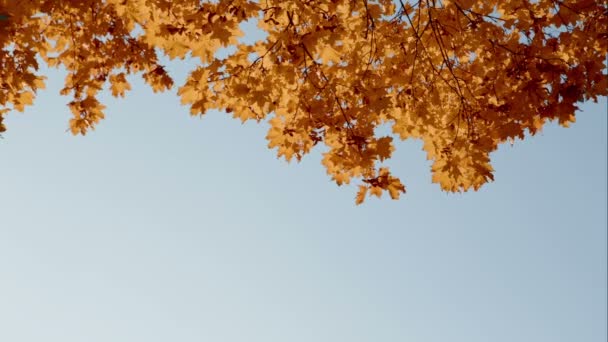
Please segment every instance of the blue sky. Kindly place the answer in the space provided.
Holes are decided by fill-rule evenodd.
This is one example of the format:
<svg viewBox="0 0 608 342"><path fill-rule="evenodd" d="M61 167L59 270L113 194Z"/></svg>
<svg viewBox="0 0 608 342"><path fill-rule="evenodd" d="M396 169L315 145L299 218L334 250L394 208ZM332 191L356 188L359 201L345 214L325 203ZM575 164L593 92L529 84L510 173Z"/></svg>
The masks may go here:
<svg viewBox="0 0 608 342"><path fill-rule="evenodd" d="M49 71L49 86L25 113L12 113L7 120L8 130L1 141L0 195L0 342L105 342L162 341L265 342L406 341L419 342L606 341L606 282L607 132L606 97L597 104L584 104L575 124L569 130L551 124L540 135L503 147L493 155L496 181L475 192L449 195L430 182L429 166L418 142L401 142L390 165L409 190L401 201L369 199L361 206L354 206L355 186L337 187L324 172L318 152L289 165L265 147L266 124L245 124L216 112L201 118L191 118L174 93L154 94L137 79L126 99L105 98L107 118L87 137L75 137L66 132L69 117L68 98L57 95L63 79L61 72ZM183 78L184 70L177 61L169 67Z"/></svg>

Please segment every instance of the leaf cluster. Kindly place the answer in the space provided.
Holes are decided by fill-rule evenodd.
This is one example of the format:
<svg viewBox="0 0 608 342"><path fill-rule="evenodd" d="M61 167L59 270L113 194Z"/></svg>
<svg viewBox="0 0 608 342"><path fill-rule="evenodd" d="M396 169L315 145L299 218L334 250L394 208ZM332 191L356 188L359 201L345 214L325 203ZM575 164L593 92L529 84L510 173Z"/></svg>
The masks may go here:
<svg viewBox="0 0 608 342"><path fill-rule="evenodd" d="M96 99L105 86L115 97L123 97L131 88L126 76L137 73L157 92L174 88L173 80L159 60L159 53L174 58L194 57L200 61L177 91L192 115L202 115L213 109L227 112L239 120L269 121L268 147L276 149L279 157L299 160L319 144L327 146L322 162L331 178L339 185L361 180L356 202L361 203L368 194L380 197L384 191L396 200L406 189L384 163L394 152L393 137L422 140L428 159L432 160L432 179L448 192L476 189L494 178L489 156L500 144L538 132L551 119L565 126L575 120L576 103L608 95L605 58L608 50L608 9L606 3L590 0L428 0L408 1L374 0L228 0L206 1L184 0L0 0L0 132L5 130L2 120L6 114L32 104L36 91L43 88L45 76L38 74L39 62L68 70L61 94L73 97L68 106L73 115L69 123L72 134L86 134L105 116L104 105ZM242 24L254 20L266 36L253 42L242 42ZM390 126L394 136L378 136L378 126ZM219 57L218 49L233 46L232 53Z"/></svg>

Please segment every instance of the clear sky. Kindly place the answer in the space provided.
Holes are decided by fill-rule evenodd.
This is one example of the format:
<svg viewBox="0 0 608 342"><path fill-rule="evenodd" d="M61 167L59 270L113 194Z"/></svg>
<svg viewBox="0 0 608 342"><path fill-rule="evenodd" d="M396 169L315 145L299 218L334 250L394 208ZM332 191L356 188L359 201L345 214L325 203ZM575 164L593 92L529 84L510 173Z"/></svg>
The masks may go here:
<svg viewBox="0 0 608 342"><path fill-rule="evenodd" d="M324 172L318 152L292 165L277 159L264 140L267 124L245 124L216 112L201 119L190 117L174 93L154 94L137 79L126 99L105 98L107 119L85 138L67 133L70 99L57 94L64 76L52 70L48 87L25 114L10 113L0 152L0 341L15 342L197 342L364 342L397 341L420 342L572 342L605 342L607 289L607 130L606 97L598 104L583 104L577 123L567 130L552 124L539 135L504 147L492 155L496 181L473 193L445 194L432 181L420 142L401 142L390 166L406 185L409 193L400 201L369 199L361 206L354 206L355 186L337 187ZM183 78L184 69L174 62L168 67Z"/></svg>

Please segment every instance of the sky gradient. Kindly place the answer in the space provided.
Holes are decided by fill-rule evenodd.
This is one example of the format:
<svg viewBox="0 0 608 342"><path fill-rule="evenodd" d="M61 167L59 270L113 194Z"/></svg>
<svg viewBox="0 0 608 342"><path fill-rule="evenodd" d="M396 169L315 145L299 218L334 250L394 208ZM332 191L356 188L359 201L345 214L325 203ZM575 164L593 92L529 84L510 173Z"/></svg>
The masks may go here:
<svg viewBox="0 0 608 342"><path fill-rule="evenodd" d="M366 342L389 341L428 342L572 342L606 342L607 245L607 132L606 97L597 104L584 104L573 126L567 130L551 123L540 135L502 147L492 156L496 181L475 192L448 195L433 184L420 141L399 142L390 166L407 186L407 193L400 201L370 198L361 206L354 206L356 186L336 186L324 172L318 151L289 165L265 147L266 124L242 123L214 111L201 119L190 117L174 92L156 95L136 78L127 99L104 98L107 119L84 138L68 134L69 98L58 95L64 75L48 70L49 84L25 113L11 113L6 120L8 130L0 141L0 342L132 342L136 341L281 342ZM183 63L168 64L180 83L186 73Z"/></svg>

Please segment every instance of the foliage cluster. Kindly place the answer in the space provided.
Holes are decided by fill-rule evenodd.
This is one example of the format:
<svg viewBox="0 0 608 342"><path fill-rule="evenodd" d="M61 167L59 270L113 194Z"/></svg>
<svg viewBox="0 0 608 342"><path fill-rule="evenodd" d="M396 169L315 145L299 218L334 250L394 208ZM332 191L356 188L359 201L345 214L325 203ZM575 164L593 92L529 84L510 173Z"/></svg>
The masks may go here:
<svg viewBox="0 0 608 342"><path fill-rule="evenodd" d="M449 192L476 189L494 177L489 155L501 143L538 132L549 119L566 126L575 120L576 103L608 95L605 60L608 46L608 8L606 2L587 0L426 0L394 2L390 0L86 0L0 0L0 132L5 129L1 121L12 109L20 111L32 103L37 90L44 87L44 76L37 73L41 61L52 67L62 66L68 73L61 94L73 97L68 107L74 115L69 124L73 134L85 134L104 118L104 107L96 97L107 86L115 97L123 97L131 88L126 76L139 73L155 92L172 89L174 81L159 62L159 53L174 58L194 57L201 61L176 92L193 115L202 115L212 109L223 110L240 120L269 121L268 146L277 150L280 157L299 160L319 143L327 146L322 163L338 186L359 178L358 204L369 194L380 196L384 191L396 199L406 188L382 163L394 154L393 136L378 136L376 127L386 124L399 139L421 139L432 166L433 181ZM242 23L254 20L267 36L252 43L243 43ZM218 57L218 49L231 46L235 49L228 56Z"/></svg>

